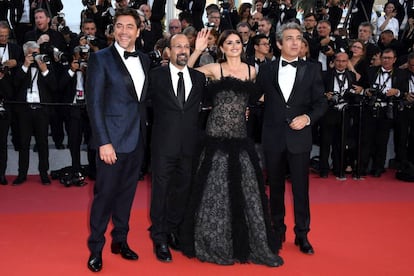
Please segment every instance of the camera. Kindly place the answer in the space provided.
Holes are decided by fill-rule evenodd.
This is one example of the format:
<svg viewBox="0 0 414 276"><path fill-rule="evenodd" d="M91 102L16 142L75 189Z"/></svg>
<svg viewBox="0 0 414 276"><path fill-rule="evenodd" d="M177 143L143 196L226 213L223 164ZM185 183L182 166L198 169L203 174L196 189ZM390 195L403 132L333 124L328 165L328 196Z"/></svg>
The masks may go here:
<svg viewBox="0 0 414 276"><path fill-rule="evenodd" d="M60 12L58 12L57 17L57 21L59 25L63 25L61 24L63 23L65 14Z"/></svg>
<svg viewBox="0 0 414 276"><path fill-rule="evenodd" d="M39 61L45 63L50 63L51 60L49 56L45 54L33 53L32 55L35 61Z"/></svg>
<svg viewBox="0 0 414 276"><path fill-rule="evenodd" d="M148 55L151 61L152 65L154 65L155 66L160 64L162 60L162 58L161 54L159 50L154 50L150 52L149 51Z"/></svg>
<svg viewBox="0 0 414 276"><path fill-rule="evenodd" d="M228 0L219 0L220 6L222 9L223 13L228 13L230 8L230 4Z"/></svg>
<svg viewBox="0 0 414 276"><path fill-rule="evenodd" d="M4 101L2 98L0 101L0 119L6 119L7 115L6 110L4 106Z"/></svg>
<svg viewBox="0 0 414 276"><path fill-rule="evenodd" d="M129 4L128 2L128 7L135 9L139 9L139 7L143 4L147 4L147 1L145 0L130 0ZM116 2L121 2L119 1L118 1Z"/></svg>
<svg viewBox="0 0 414 276"><path fill-rule="evenodd" d="M209 22L208 22L206 23L205 24L205 25L209 31L210 30L212 29L216 26L215 25L212 21L211 23Z"/></svg>
<svg viewBox="0 0 414 276"><path fill-rule="evenodd" d="M53 57L56 62L59 62L64 63L68 62L68 59L64 52L61 51L56 47L52 45L48 42L45 42L40 45L40 50L41 54L48 55L46 56Z"/></svg>
<svg viewBox="0 0 414 276"><path fill-rule="evenodd" d="M320 51L324 54L325 54L330 51L331 47L328 45L323 45L325 46L321 46Z"/></svg>
<svg viewBox="0 0 414 276"><path fill-rule="evenodd" d="M97 46L97 40L95 36L91 35L87 35L86 38L88 43L89 43L94 46Z"/></svg>
<svg viewBox="0 0 414 276"><path fill-rule="evenodd" d="M92 6L96 4L96 0L82 0L82 4L85 6Z"/></svg>
<svg viewBox="0 0 414 276"><path fill-rule="evenodd" d="M9 67L3 64L0 64L0 73L7 74L9 71Z"/></svg>

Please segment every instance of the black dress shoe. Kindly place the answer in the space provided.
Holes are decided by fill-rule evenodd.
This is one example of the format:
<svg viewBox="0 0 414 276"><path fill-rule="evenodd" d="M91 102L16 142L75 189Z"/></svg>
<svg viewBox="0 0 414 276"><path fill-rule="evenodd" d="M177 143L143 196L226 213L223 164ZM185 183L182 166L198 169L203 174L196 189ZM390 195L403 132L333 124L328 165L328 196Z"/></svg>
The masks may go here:
<svg viewBox="0 0 414 276"><path fill-rule="evenodd" d="M314 250L312 246L308 240L307 237L302 238L296 237L295 240L295 245L299 246L300 251L306 254L312 255L313 253L314 255Z"/></svg>
<svg viewBox="0 0 414 276"><path fill-rule="evenodd" d="M169 247L172 249L177 251L180 250L179 243L179 241L177 235L173 233L170 233L167 238L168 240L167 242Z"/></svg>
<svg viewBox="0 0 414 276"><path fill-rule="evenodd" d="M328 172L320 172L320 177L323 178L328 178Z"/></svg>
<svg viewBox="0 0 414 276"><path fill-rule="evenodd" d="M27 178L24 174L24 176L22 175L18 175L16 179L13 181L13 185L19 185L23 183L27 180Z"/></svg>
<svg viewBox="0 0 414 276"><path fill-rule="evenodd" d="M102 255L100 251L99 253L95 254L91 254L88 260L87 266L89 267L87 268L93 272L99 272L102 268Z"/></svg>
<svg viewBox="0 0 414 276"><path fill-rule="evenodd" d="M51 183L51 182L48 175L46 174L48 173L41 173L40 176L42 184L43 185L50 185Z"/></svg>
<svg viewBox="0 0 414 276"><path fill-rule="evenodd" d="M7 185L8 183L7 179L6 179L5 175L0 175L0 184L3 185Z"/></svg>
<svg viewBox="0 0 414 276"><path fill-rule="evenodd" d="M65 149L65 146L62 144L55 144L56 149L61 150Z"/></svg>
<svg viewBox="0 0 414 276"><path fill-rule="evenodd" d="M122 258L129 260L138 260L139 257L138 256L133 250L131 250L126 242L113 242L111 245L111 252L114 254L121 254Z"/></svg>
<svg viewBox="0 0 414 276"><path fill-rule="evenodd" d="M167 244L166 243L163 243L159 244L155 244L154 247L154 251L156 256L159 261L166 262L171 262L172 260L172 256Z"/></svg>

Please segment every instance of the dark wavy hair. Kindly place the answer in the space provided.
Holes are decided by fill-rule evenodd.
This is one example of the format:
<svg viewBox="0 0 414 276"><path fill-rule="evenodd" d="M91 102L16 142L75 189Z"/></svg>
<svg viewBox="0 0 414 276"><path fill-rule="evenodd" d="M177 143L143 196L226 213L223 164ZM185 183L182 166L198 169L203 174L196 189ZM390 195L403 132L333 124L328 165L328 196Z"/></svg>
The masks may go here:
<svg viewBox="0 0 414 276"><path fill-rule="evenodd" d="M221 50L222 45L223 47L224 42L229 36L234 34L234 35L238 36L241 42L243 41L241 36L237 31L232 29L227 29L229 30L224 30L220 35L217 42L217 50L218 62L221 63L226 61L227 60L225 55ZM245 59L245 54L243 48L242 49L241 59L244 63Z"/></svg>

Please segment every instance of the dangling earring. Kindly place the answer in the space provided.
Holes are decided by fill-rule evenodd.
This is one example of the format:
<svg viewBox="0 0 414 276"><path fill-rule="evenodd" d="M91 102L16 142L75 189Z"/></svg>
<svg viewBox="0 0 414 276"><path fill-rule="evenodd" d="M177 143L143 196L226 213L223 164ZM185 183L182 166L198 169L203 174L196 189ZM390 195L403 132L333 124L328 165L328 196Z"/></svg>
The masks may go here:
<svg viewBox="0 0 414 276"><path fill-rule="evenodd" d="M222 52L222 60L225 60L225 54L226 53Z"/></svg>

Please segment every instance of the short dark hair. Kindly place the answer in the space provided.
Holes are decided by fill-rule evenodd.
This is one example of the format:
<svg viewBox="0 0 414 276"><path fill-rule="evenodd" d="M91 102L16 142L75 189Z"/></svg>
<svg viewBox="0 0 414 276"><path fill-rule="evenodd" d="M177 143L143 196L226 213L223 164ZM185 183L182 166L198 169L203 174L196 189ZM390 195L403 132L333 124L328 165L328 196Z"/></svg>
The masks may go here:
<svg viewBox="0 0 414 276"><path fill-rule="evenodd" d="M263 39L267 39L268 41L268 37L266 35L262 34L259 34L255 35L252 39L252 41L254 45L258 45L260 44L260 40Z"/></svg>
<svg viewBox="0 0 414 276"><path fill-rule="evenodd" d="M135 9L127 7L128 8L125 8L117 9L114 17L113 22L115 24L120 16L132 16L136 22L137 28L139 28L141 24L141 20L138 13Z"/></svg>
<svg viewBox="0 0 414 276"><path fill-rule="evenodd" d="M42 8L39 8L35 10L34 13L35 14L40 13L44 13L46 17L50 18L50 15L47 10Z"/></svg>

